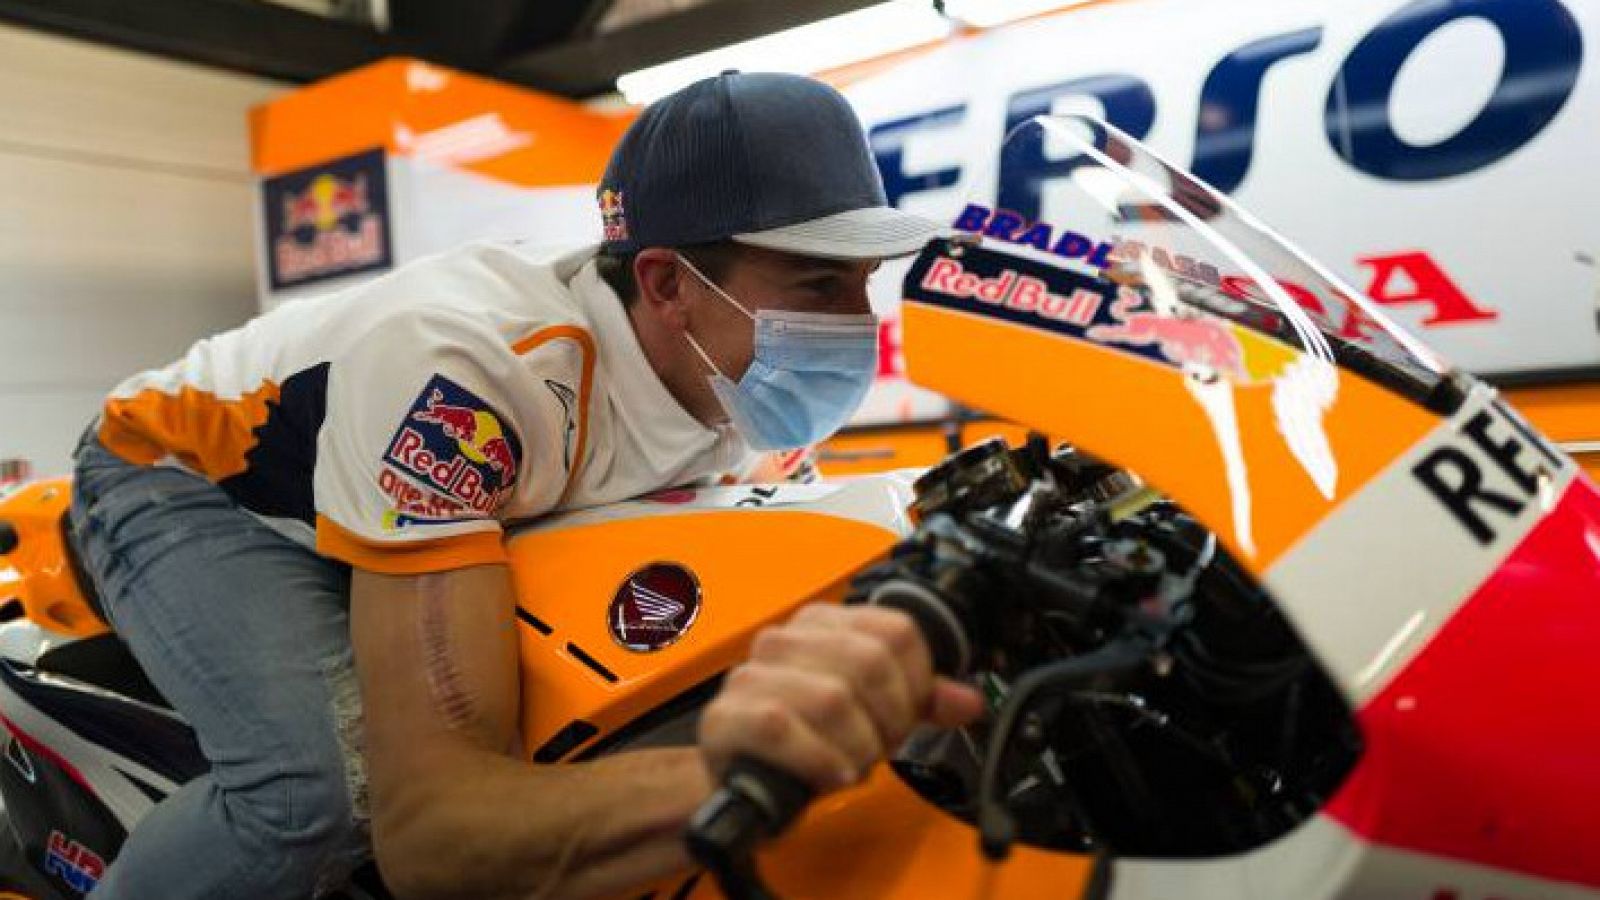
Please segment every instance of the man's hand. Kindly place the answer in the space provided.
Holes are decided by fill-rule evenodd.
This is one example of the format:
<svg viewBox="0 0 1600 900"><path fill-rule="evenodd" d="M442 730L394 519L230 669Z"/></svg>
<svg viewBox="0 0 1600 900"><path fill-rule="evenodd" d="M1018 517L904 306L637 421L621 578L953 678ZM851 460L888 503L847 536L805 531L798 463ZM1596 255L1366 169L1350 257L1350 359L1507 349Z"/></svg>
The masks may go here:
<svg viewBox="0 0 1600 900"><path fill-rule="evenodd" d="M719 696L706 708L700 723L700 745L713 778L718 780L734 755L750 755L799 776L821 794L857 783L874 763L894 750L916 725L925 722L949 728L973 722L983 711L982 695L969 686L934 675L928 647L910 617L893 609L816 603L806 607L785 624L762 630L754 641L750 660L730 671Z"/></svg>

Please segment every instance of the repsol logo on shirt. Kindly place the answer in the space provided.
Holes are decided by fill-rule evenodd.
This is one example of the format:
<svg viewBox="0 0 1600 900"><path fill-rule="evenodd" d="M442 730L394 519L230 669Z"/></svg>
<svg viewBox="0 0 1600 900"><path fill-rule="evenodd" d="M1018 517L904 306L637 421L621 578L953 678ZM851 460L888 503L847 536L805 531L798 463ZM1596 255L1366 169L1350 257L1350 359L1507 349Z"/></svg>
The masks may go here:
<svg viewBox="0 0 1600 900"><path fill-rule="evenodd" d="M1484 407L1458 427L1458 438L1433 449L1411 468L1413 476L1450 514L1455 521L1480 545L1492 545L1497 537L1526 514L1539 493L1541 479L1553 476L1567 466L1563 457L1513 413L1497 402Z"/></svg>

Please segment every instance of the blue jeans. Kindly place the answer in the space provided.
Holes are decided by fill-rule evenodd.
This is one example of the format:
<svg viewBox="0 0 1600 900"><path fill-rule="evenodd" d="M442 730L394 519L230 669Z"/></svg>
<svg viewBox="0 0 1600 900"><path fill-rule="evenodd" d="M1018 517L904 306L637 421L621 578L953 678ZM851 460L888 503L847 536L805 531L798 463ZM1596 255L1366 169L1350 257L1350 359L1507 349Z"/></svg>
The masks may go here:
<svg viewBox="0 0 1600 900"><path fill-rule="evenodd" d="M359 751L360 705L349 632L349 570L278 533L243 510L211 482L176 468L130 465L106 450L90 432L78 448L71 514L86 566L96 580L108 616L152 681L194 729L212 770L169 796L138 824L94 893L95 898L306 898L339 882L367 852L363 773Z"/></svg>

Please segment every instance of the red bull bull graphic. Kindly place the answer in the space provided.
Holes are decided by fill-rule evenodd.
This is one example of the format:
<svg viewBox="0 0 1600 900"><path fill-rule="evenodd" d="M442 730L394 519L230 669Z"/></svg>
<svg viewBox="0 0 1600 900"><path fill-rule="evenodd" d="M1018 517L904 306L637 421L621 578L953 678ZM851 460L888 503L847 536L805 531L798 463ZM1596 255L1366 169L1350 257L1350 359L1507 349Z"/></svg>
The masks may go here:
<svg viewBox="0 0 1600 900"><path fill-rule="evenodd" d="M600 191L597 198L602 219L604 239L608 241L626 241L629 235L623 200L623 192L609 189Z"/></svg>
<svg viewBox="0 0 1600 900"><path fill-rule="evenodd" d="M400 424L385 455L386 468L380 475L380 485L395 504L394 515L385 524L393 527L489 516L516 484L522 448L516 435L505 426L506 420L473 393L440 374L433 376ZM396 480L395 472L422 488L414 493L406 483Z"/></svg>
<svg viewBox="0 0 1600 900"><path fill-rule="evenodd" d="M383 150L373 150L319 167L272 178L263 183L263 203L267 228L269 276L274 290L303 285L334 277L390 268L391 260L385 161Z"/></svg>
<svg viewBox="0 0 1600 900"><path fill-rule="evenodd" d="M1243 344L1232 325L1204 314L1168 315L1146 308L1143 297L1124 287L1108 313L1116 324L1092 326L1085 332L1088 339L1103 343L1157 348L1166 361L1179 365L1199 366L1226 374L1234 381L1247 380Z"/></svg>

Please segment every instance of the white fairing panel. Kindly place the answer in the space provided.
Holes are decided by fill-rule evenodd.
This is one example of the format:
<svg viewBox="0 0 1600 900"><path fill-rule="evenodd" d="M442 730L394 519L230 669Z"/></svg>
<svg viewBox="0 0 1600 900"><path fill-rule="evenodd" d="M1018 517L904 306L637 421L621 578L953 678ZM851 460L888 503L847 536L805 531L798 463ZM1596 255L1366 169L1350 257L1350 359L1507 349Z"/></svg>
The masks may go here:
<svg viewBox="0 0 1600 900"><path fill-rule="evenodd" d="M788 512L807 512L870 524L899 535L908 535L913 528L906 512L913 497L912 483L922 470L903 470L897 472L809 484L757 484L664 490L640 499L548 517L513 527L513 533L540 532L655 516L693 514L699 512L741 509L756 514L763 510L781 509Z"/></svg>
<svg viewBox="0 0 1600 900"><path fill-rule="evenodd" d="M1319 815L1280 840L1247 854L1223 859L1189 862L1125 860L1116 863L1112 900L1327 900L1524 900L1594 900L1600 893L1580 886L1550 881L1443 858L1366 843L1329 817Z"/></svg>

